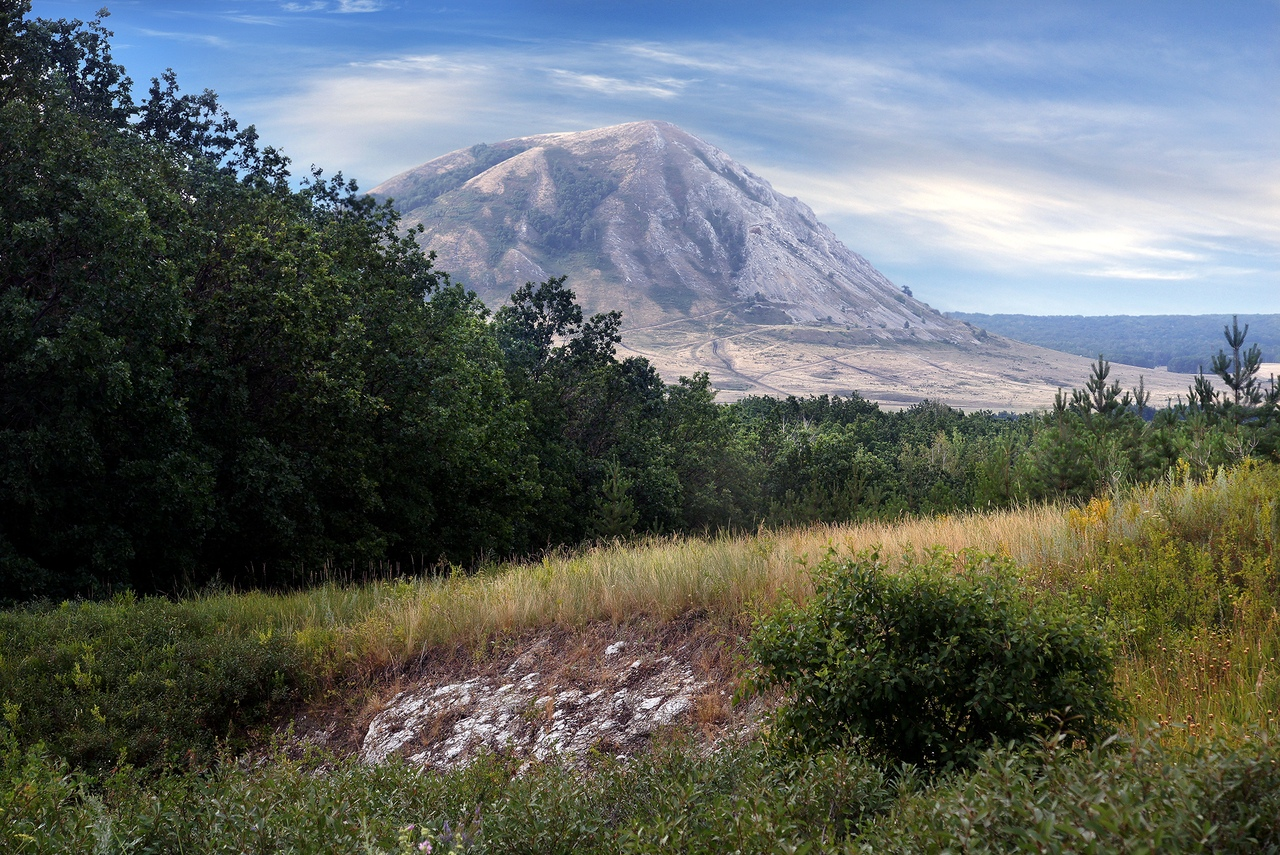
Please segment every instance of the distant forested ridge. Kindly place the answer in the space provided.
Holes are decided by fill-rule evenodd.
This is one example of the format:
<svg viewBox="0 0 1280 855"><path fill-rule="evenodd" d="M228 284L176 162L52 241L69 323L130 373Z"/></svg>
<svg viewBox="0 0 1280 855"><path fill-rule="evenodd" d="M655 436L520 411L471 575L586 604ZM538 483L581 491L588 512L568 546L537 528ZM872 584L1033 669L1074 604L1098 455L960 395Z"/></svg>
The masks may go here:
<svg viewBox="0 0 1280 855"><path fill-rule="evenodd" d="M1221 395L1201 379L1179 407L1153 413L1141 389L1122 392L1101 360L1083 388L1039 415L1008 417L926 403L892 414L861 398L753 398L719 406L705 373L668 385L643 358L617 359L620 313L585 316L563 277L524 285L496 312L430 262L392 208L315 169L297 186L285 157L227 115L212 92L184 94L170 72L137 101L101 22L28 20L29 5L0 5L0 601L106 595L123 590L175 593L211 584L282 587L321 579L459 568L595 539L932 513L1047 498L1078 497L1174 471L1197 477L1244 457L1275 457L1280 444L1275 388L1257 382L1258 351L1237 342L1213 368L1232 391ZM583 199L601 192L584 177Z"/></svg>
<svg viewBox="0 0 1280 855"><path fill-rule="evenodd" d="M1210 368L1210 356L1223 347L1223 329L1232 323L1232 315L1052 316L950 312L947 316L971 323L994 333L1044 347L1091 358L1104 355L1109 361L1146 367L1165 367L1172 372L1197 373L1202 366L1207 373ZM1238 316L1241 327L1247 324L1249 340L1260 346L1264 362L1280 361L1280 314Z"/></svg>

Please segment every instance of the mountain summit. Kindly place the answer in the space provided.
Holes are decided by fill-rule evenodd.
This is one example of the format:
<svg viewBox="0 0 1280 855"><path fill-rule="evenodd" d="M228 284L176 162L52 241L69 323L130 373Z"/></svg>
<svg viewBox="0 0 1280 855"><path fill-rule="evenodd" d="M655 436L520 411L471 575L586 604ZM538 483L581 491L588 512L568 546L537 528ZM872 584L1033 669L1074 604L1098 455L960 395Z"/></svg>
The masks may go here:
<svg viewBox="0 0 1280 855"><path fill-rule="evenodd" d="M759 324L826 324L866 331L872 338L901 338L906 330L923 340L968 338L969 330L903 293L861 256L847 249L804 203L783 195L721 151L667 122L643 121L582 132L531 136L455 151L388 180L372 190L374 196L394 198L408 225L424 224L423 245L438 253L439 263L494 307L521 284L565 273L587 312L622 309L624 330L726 310L744 322Z"/></svg>
<svg viewBox="0 0 1280 855"><path fill-rule="evenodd" d="M862 257L844 246L804 203L784 195L720 150L666 122L644 121L581 132L536 135L474 146L439 157L374 187L373 196L393 199L407 226L424 225L423 247L437 254L438 264L496 309L522 283L566 275L586 313L622 310L623 352L647 357L668 381L705 370L725 400L747 394L859 394L893 408L929 398L964 407L1023 410L1049 406L1058 387L1080 386L1089 375L1089 360L1012 341L942 315L895 286ZM1147 387L1158 399L1184 391L1189 378L1166 374L1148 377ZM1118 365L1112 377L1136 386L1139 371Z"/></svg>

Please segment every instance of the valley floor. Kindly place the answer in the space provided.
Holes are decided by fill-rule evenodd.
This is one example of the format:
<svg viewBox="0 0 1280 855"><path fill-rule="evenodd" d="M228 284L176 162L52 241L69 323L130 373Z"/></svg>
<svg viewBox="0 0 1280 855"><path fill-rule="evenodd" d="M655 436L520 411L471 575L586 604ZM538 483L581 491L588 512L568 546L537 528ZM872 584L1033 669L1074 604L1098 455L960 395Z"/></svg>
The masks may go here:
<svg viewBox="0 0 1280 855"><path fill-rule="evenodd" d="M872 339L837 326L749 325L723 315L624 331L619 354L644 356L669 383L701 371L707 372L721 402L733 401L750 394L803 397L823 394L847 396L854 392L889 409L902 409L927 399L968 411L1027 412L1049 408L1058 390L1080 387L1090 373L1091 360L995 336L980 346L921 341ZM1111 377L1128 389L1137 387L1140 376L1156 405L1186 397L1194 376L1116 364Z"/></svg>

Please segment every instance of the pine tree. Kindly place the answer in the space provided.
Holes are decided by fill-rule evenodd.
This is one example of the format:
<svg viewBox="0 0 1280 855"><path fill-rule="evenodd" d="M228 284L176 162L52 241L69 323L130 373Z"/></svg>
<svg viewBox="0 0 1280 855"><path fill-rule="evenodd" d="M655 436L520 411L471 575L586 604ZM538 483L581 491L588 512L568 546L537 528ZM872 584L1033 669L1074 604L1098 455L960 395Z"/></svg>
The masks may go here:
<svg viewBox="0 0 1280 855"><path fill-rule="evenodd" d="M1077 389L1073 391L1070 408L1080 415L1087 426L1093 427L1091 413L1096 412L1105 423L1115 421L1129 409L1134 401L1128 392L1123 393L1119 381L1108 384L1107 379L1111 371L1111 364L1100 355L1097 362L1092 366L1091 375L1087 381L1083 390Z"/></svg>
<svg viewBox="0 0 1280 855"><path fill-rule="evenodd" d="M1219 396L1208 379L1204 374L1202 366L1200 371L1195 377L1193 386L1189 387L1188 394L1188 404L1191 411L1196 412L1212 413L1216 410Z"/></svg>
<svg viewBox="0 0 1280 855"><path fill-rule="evenodd" d="M624 537L632 533L639 519L632 498L627 494L632 483L623 476L621 464L615 459L605 462L605 478L600 494L596 499L593 526L597 536L608 538Z"/></svg>
<svg viewBox="0 0 1280 855"><path fill-rule="evenodd" d="M1031 450L1035 463L1034 468L1041 482L1040 493L1046 496L1088 496L1096 479L1089 456L1089 448L1080 414L1073 406L1073 400L1080 392L1074 389L1071 399L1060 388L1055 396L1053 409L1045 415L1043 425Z"/></svg>
<svg viewBox="0 0 1280 855"><path fill-rule="evenodd" d="M1224 327L1224 336L1231 349L1230 357L1222 349L1212 360L1212 371L1232 390L1233 402L1236 407L1255 407L1263 402L1264 392L1257 378L1262 356L1259 346L1255 344L1246 351L1241 352L1250 326L1246 324L1242 331L1238 324L1238 316L1234 316L1231 328Z"/></svg>

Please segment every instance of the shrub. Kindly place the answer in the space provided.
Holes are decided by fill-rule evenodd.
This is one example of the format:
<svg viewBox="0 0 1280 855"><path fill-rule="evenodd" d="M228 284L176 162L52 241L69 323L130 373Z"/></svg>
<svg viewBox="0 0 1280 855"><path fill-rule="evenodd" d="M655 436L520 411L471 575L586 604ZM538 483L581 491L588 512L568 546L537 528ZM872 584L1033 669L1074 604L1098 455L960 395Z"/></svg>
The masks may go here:
<svg viewBox="0 0 1280 855"><path fill-rule="evenodd" d="M1119 739L1115 744L1089 752L1021 748L991 750L982 756L973 771L914 794L866 826L848 851L865 852L1065 853L1148 852L1280 853L1280 752L1272 731L1234 732L1229 740L1208 740L1185 752L1162 745L1158 732Z"/></svg>
<svg viewBox="0 0 1280 855"><path fill-rule="evenodd" d="M297 855L416 855L427 840L435 852L572 854L617 853L828 852L862 825L897 803L880 770L851 751L785 761L755 745L730 747L708 755L690 743L672 742L624 762L596 754L577 767L557 762L522 764L513 758L487 755L464 767L445 772L425 770L399 759L375 766L315 749L299 755L287 747L261 755L260 764L225 760L197 773L185 772L147 779L128 769L96 775L74 771L37 749L22 750L0 733L0 853L87 852L173 853L288 852Z"/></svg>
<svg viewBox="0 0 1280 855"><path fill-rule="evenodd" d="M205 771L145 779L128 769L95 776L73 771L38 749L22 750L0 733L0 853L90 852L170 853L287 852L299 855L408 855L429 839L435 852L570 853L847 853L1280 852L1280 748L1275 732L1255 729L1181 748L1162 745L1159 732L1121 739L1089 752L1065 750L1060 743L988 750L969 771L928 781L905 775L890 783L882 771L854 752L841 751L786 760L753 744L705 754L694 744L674 744L622 763L599 755L577 769L560 763L530 764L491 755L451 772L425 771L400 759L378 767L315 750L300 757L286 750L265 754L261 763L222 762Z"/></svg>
<svg viewBox="0 0 1280 855"><path fill-rule="evenodd" d="M221 624L196 601L184 603L124 596L107 603L65 603L57 607L0 612L0 698L4 715L0 731L8 729L23 746L43 741L52 752L76 766L102 768L122 759L134 764L202 763L212 758L221 742L236 741L290 698L301 677L300 658L293 643L268 632L236 632Z"/></svg>
<svg viewBox="0 0 1280 855"><path fill-rule="evenodd" d="M967 765L993 741L1026 740L1057 733L1089 742L1107 733L1119 714L1111 647L1093 623L1063 598L1029 602L1016 584L1008 564L988 557L935 555L928 561L891 576L875 553L839 561L832 552L818 567L814 598L804 607L788 603L757 623L750 648L762 668L762 683L789 687L794 697L780 713L778 733L795 747L810 749L855 741L876 754L936 770Z"/></svg>
<svg viewBox="0 0 1280 855"><path fill-rule="evenodd" d="M75 845L68 845L68 841L80 842L82 851L87 851L92 842L92 812L97 805L84 798L87 782L82 774L71 772L65 764L54 759L38 748L23 750L17 746L13 736L0 728L0 851L13 853L75 851Z"/></svg>

